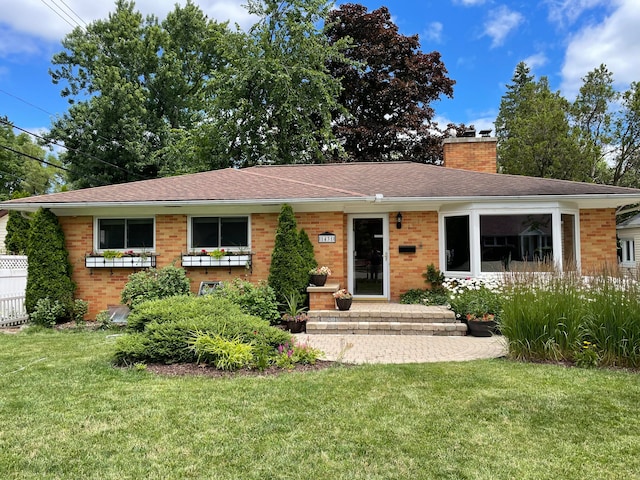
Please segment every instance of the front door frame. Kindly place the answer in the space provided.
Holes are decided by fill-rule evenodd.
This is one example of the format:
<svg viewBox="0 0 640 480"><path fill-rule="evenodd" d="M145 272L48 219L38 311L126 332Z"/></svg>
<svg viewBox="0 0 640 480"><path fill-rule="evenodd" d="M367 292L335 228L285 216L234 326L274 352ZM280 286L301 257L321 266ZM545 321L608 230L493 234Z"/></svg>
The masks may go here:
<svg viewBox="0 0 640 480"><path fill-rule="evenodd" d="M357 219L365 219L378 218L382 220L383 234L382 270L383 278L383 295L357 295L354 293L354 298L359 299L390 300L390 283L389 240L389 215L385 213L378 213L376 214L349 214L347 218L347 246L348 252L347 256L348 286L349 292L355 292L355 280L354 276L355 254L355 236L354 221Z"/></svg>

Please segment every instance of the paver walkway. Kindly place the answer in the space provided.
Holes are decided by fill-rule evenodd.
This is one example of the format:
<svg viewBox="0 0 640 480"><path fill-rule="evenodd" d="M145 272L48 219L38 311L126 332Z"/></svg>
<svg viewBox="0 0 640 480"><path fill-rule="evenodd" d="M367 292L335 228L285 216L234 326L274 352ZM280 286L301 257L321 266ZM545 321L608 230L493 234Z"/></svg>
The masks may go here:
<svg viewBox="0 0 640 480"><path fill-rule="evenodd" d="M456 336L386 335L348 335L296 334L298 342L306 343L325 352L324 360L338 360L348 363L419 363L453 361L465 361L500 357L506 355L507 351L505 338L501 336L488 337Z"/></svg>

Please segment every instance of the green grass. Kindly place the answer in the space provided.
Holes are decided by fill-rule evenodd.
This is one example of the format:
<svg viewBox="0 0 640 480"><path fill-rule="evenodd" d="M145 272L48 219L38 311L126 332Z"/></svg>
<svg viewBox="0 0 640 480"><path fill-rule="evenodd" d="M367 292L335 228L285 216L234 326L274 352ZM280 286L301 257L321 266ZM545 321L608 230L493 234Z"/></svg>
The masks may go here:
<svg viewBox="0 0 640 480"><path fill-rule="evenodd" d="M224 379L159 377L145 371L113 369L108 361L114 340L99 332L68 333L49 332L0 336L0 479L119 479L123 478L284 479L627 479L640 478L638 432L640 428L640 376L622 371L590 370L498 360L456 363L351 367L267 377L240 377Z"/></svg>

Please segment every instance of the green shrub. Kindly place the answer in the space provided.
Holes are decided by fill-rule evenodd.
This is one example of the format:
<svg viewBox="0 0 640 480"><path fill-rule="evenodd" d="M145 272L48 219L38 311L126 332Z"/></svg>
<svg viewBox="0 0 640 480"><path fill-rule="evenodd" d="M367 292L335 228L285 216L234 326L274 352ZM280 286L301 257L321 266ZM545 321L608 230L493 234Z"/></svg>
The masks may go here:
<svg viewBox="0 0 640 480"><path fill-rule="evenodd" d="M138 362L143 362L147 361L147 352L149 341L146 336L140 333L133 333L117 337L115 344L114 362L119 365L132 365Z"/></svg>
<svg viewBox="0 0 640 480"><path fill-rule="evenodd" d="M80 324L84 323L84 317L88 311L88 302L80 299L75 299L73 305L73 311L72 315L74 320L76 324Z"/></svg>
<svg viewBox="0 0 640 480"><path fill-rule="evenodd" d="M29 258L27 284L25 295L25 306L28 313L33 313L40 299L48 298L52 302L58 302L64 309L64 313L58 321L70 318L72 311L73 295L77 286L71 279L71 266L65 244L64 234L56 216L50 211L46 209L40 209L32 216L27 252Z"/></svg>
<svg viewBox="0 0 640 480"><path fill-rule="evenodd" d="M30 226L31 224L29 218L23 216L22 212L16 211L10 211L8 220L6 226L5 247L7 252L14 254L25 255L27 252ZM20 192L12 194L12 198L20 198L28 196L28 194Z"/></svg>
<svg viewBox="0 0 640 480"><path fill-rule="evenodd" d="M145 338L145 348L143 354L135 350L136 358L128 358L126 353L120 352L117 343L115 359L118 364L131 363L138 361L164 363L191 363L197 361L197 355L188 345L195 331L212 336L218 335L226 339L236 339L242 343L258 346L269 346L274 349L279 345L291 341L291 335L284 331L270 326L266 321L243 313L239 307L228 300L210 296L192 297L181 296L143 303L129 316L129 328L135 330Z"/></svg>
<svg viewBox="0 0 640 480"><path fill-rule="evenodd" d="M275 292L266 282L260 282L257 286L243 279L237 278L230 282L223 282L216 288L210 291L208 294L219 298L225 298L229 300L240 307L243 312L250 315L256 316L273 324L279 323L280 317Z"/></svg>
<svg viewBox="0 0 640 480"><path fill-rule="evenodd" d="M185 270L174 266L168 266L161 269L151 269L134 273L130 275L128 281L121 294L121 299L122 303L127 304L133 309L145 301L156 300L173 296L190 294L190 284L189 280L186 276Z"/></svg>
<svg viewBox="0 0 640 480"><path fill-rule="evenodd" d="M322 352L306 344L296 344L295 341L290 341L278 346L274 362L277 367L284 368L292 368L297 364L309 364L313 365Z"/></svg>
<svg viewBox="0 0 640 480"><path fill-rule="evenodd" d="M241 368L249 366L253 363L253 349L252 345L244 343L237 338L227 339L219 335L212 336L201 332L196 332L193 337L189 342L190 348L196 353L198 362L213 365L218 369L223 370L237 370Z"/></svg>
<svg viewBox="0 0 640 480"><path fill-rule="evenodd" d="M52 327L66 317L67 311L63 305L58 300L52 301L48 297L39 299L33 312L29 315L30 323L37 326L46 327Z"/></svg>
<svg viewBox="0 0 640 480"><path fill-rule="evenodd" d="M283 303L286 296L296 293L305 292L308 284L309 275L302 258L299 237L296 220L292 207L285 203L281 208L278 220L278 224L276 232L274 249L272 253L268 282L276 293L278 302Z"/></svg>
<svg viewBox="0 0 640 480"><path fill-rule="evenodd" d="M400 303L407 304L437 305L447 305L450 299L446 293L439 291L434 291L430 289L411 289L400 296Z"/></svg>

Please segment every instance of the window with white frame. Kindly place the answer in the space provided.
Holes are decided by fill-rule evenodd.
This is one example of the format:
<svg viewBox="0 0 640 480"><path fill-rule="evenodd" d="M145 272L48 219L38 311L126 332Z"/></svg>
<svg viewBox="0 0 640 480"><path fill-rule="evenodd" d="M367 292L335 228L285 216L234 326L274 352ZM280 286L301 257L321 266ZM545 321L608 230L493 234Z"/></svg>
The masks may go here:
<svg viewBox="0 0 640 480"><path fill-rule="evenodd" d="M622 260L621 258L623 264L635 264L635 244L634 239L621 239L620 241L622 250L621 255L622 253Z"/></svg>
<svg viewBox="0 0 640 480"><path fill-rule="evenodd" d="M249 217L244 216L228 217L191 217L190 222L190 249L244 249L249 248Z"/></svg>
<svg viewBox="0 0 640 480"><path fill-rule="evenodd" d="M441 214L441 264L445 273L452 276L494 274L507 270L515 271L540 269L540 263L568 270L579 268L579 224L576 210L567 208L559 204L548 203L544 205L530 206L523 204L506 206L502 204L469 204L460 209L450 208Z"/></svg>
<svg viewBox="0 0 640 480"><path fill-rule="evenodd" d="M154 218L99 218L97 221L97 230L98 234L97 245L99 250L124 250L128 249L137 250L154 250L154 235L155 227Z"/></svg>

